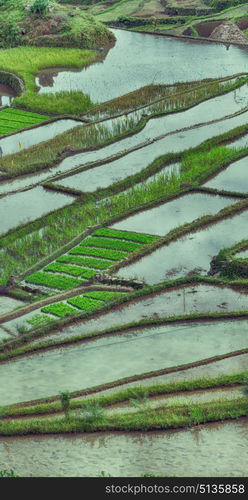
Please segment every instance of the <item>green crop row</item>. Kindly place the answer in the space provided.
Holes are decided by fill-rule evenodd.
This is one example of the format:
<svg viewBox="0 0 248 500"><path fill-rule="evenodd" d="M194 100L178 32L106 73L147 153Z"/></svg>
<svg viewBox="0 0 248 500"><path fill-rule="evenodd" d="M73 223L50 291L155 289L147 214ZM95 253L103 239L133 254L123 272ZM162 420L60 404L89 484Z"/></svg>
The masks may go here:
<svg viewBox="0 0 248 500"><path fill-rule="evenodd" d="M73 299L68 300L68 303L79 308L80 309L89 310L94 309L103 304L103 301L85 297L86 296L78 296L76 297L71 298Z"/></svg>
<svg viewBox="0 0 248 500"><path fill-rule="evenodd" d="M108 238L98 237L94 237L93 236L84 240L84 245L80 245L82 249L82 246L90 246L108 248L117 250L121 250L127 252L131 252L141 248L142 244L112 239Z"/></svg>
<svg viewBox="0 0 248 500"><path fill-rule="evenodd" d="M92 269L82 268L81 267L68 264L64 264L56 262L53 262L44 268L44 271L57 272L65 273L76 277L82 277L87 279L92 277L93 276L97 273L97 270Z"/></svg>
<svg viewBox="0 0 248 500"><path fill-rule="evenodd" d="M62 318L72 315L73 315L77 312L76 310L65 303L61 302L60 302L47 306L43 306L45 307L41 308L41 311L45 313L49 313Z"/></svg>
<svg viewBox="0 0 248 500"><path fill-rule="evenodd" d="M102 228L98 230L96 230L93 234L93 236L102 236L107 237L118 238L131 241L143 243L148 243L158 238L157 236L150 235L146 234L134 233L135 232L124 231L108 228Z"/></svg>
<svg viewBox="0 0 248 500"><path fill-rule="evenodd" d="M124 295L124 293L122 292L103 291L91 291L93 292L88 292L84 294L84 297L90 297L88 298L98 299L103 301L107 301L112 299L117 298Z"/></svg>
<svg viewBox="0 0 248 500"><path fill-rule="evenodd" d="M1 111L0 114L0 134L2 134L10 132L24 128L24 127L34 125L49 119L49 116L41 115L31 113L22 111L21 114L14 109L10 110L9 108Z"/></svg>
<svg viewBox="0 0 248 500"><path fill-rule="evenodd" d="M73 288L80 285L84 280L78 280L78 279L65 276L57 274L56 275L50 274L47 272L36 272L27 277L26 280L27 282L39 285L50 287L61 290L65 290Z"/></svg>
<svg viewBox="0 0 248 500"><path fill-rule="evenodd" d="M82 257L71 255L65 255L58 258L57 261L58 262L75 264L92 268L101 269L105 269L109 268L112 264L111 262L104 260L91 257Z"/></svg>
<svg viewBox="0 0 248 500"><path fill-rule="evenodd" d="M14 108L7 108L1 111L1 115L4 114L7 116L12 116L12 115L26 118L30 118L42 120L45 120L50 118L49 116L31 112L26 112L28 111L21 110Z"/></svg>
<svg viewBox="0 0 248 500"><path fill-rule="evenodd" d="M120 251L110 250L100 248L96 248L88 247L81 245L74 247L70 252L70 254L75 254L91 256L100 257L108 259L115 261L123 259L126 257L126 253Z"/></svg>
<svg viewBox="0 0 248 500"><path fill-rule="evenodd" d="M92 292L87 292L82 296L78 296L71 299L67 301L69 303L60 302L46 306L42 307L41 311L45 313L49 313L53 314L62 318L73 315L78 311L67 304L70 304L80 309L90 310L95 308L101 305L106 301L110 300L124 294L119 292L99 291L94 291ZM37 315L37 321L35 321L34 326L39 326L45 322L46 322L46 318L44 319L41 315ZM30 324L35 317L29 320Z"/></svg>

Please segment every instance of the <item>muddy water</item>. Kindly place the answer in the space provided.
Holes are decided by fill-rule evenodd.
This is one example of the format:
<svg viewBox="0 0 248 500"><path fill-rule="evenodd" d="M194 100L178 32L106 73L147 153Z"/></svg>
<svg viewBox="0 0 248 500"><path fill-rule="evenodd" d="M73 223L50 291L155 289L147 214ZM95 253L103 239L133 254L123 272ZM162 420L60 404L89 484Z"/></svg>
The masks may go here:
<svg viewBox="0 0 248 500"><path fill-rule="evenodd" d="M2 214L6 214L7 216L1 218L0 227L0 233L4 233L11 229L16 227L21 224L35 219L53 210L64 206L70 203L74 200L74 197L46 190L40 186L30 189L30 190L5 196L0 199L0 210Z"/></svg>
<svg viewBox="0 0 248 500"><path fill-rule="evenodd" d="M118 276L129 277L135 277L139 279L143 279L150 284L158 283L172 277L174 278L184 276L193 271L206 274L209 270L211 260L219 251L222 247L229 247L247 237L247 211L239 214L193 233L190 233L166 246L160 248L136 262L128 266L118 269Z"/></svg>
<svg viewBox="0 0 248 500"><path fill-rule="evenodd" d="M247 310L248 306L247 293L238 291L225 287L217 287L209 285L196 285L167 291L162 293L137 300L131 303L125 304L113 311L108 312L90 320L70 325L63 328L57 333L45 338L47 340L68 338L72 335L100 331L110 328L151 317L167 317L176 315L215 311L236 311ZM17 323L23 322L27 319L28 315L22 317L4 324L12 330ZM41 339L36 341L40 343Z"/></svg>
<svg viewBox="0 0 248 500"><path fill-rule="evenodd" d="M168 325L129 332L117 337L108 337L58 350L53 350L8 362L0 365L0 377L1 381L0 394L0 405L29 400L56 394L64 390L73 391L139 373L196 361L200 359L241 349L246 348L248 341L248 321L244 320L239 322L239 328L235 329L232 321L222 321L215 323L196 323L192 325Z"/></svg>
<svg viewBox="0 0 248 500"><path fill-rule="evenodd" d="M23 131L1 139L0 144L4 155L12 154L20 151L20 150L28 148L41 142L46 141L68 130L80 125L80 122L70 119L63 119L52 122L46 125L41 125L35 128Z"/></svg>
<svg viewBox="0 0 248 500"><path fill-rule="evenodd" d="M217 175L206 183L204 184L205 186L217 189L241 192L248 192L248 156L235 162L230 165L224 170Z"/></svg>
<svg viewBox="0 0 248 500"><path fill-rule="evenodd" d="M247 122L248 113L246 112L236 117L224 120L211 125L202 126L194 129L178 132L130 153L119 159L103 165L71 176L55 183L91 192L100 187L107 187L116 181L121 180L142 170L160 155L170 152L179 152L184 150L198 145L205 140L222 133ZM103 159L109 156L125 149L125 146L130 147L133 138L129 138L101 149L101 150L84 153L63 160L57 168L61 172L65 172L76 166L83 165L89 162L93 162L99 159ZM56 166L53 173L56 173Z"/></svg>
<svg viewBox="0 0 248 500"><path fill-rule="evenodd" d="M36 84L41 87L40 92L44 93L65 90L81 90L90 95L94 102L103 102L109 100L152 83L174 83L178 81L191 81L196 79L213 78L232 75L236 73L247 71L247 49L231 46L227 52L225 45L189 40L182 40L118 30L113 30L116 37L116 44L109 52L104 61L77 72L73 71L62 71L53 77L53 82L49 82L49 86L42 86L43 73L36 80ZM193 66L184 62L194 60Z"/></svg>
<svg viewBox="0 0 248 500"><path fill-rule="evenodd" d="M0 316L6 313L23 306L25 305L25 302L6 296L1 295L0 298Z"/></svg>
<svg viewBox="0 0 248 500"><path fill-rule="evenodd" d="M222 423L214 423L184 430L151 432L105 433L96 433L73 436L46 436L14 438L0 438L0 469L13 469L19 475L25 477L92 477L100 476L102 470L108 475L119 477L139 477L145 474L151 474L159 476L178 477L233 477L246 476L248 463L247 452L247 441L248 423L246 418L235 421L230 421Z"/></svg>
<svg viewBox="0 0 248 500"><path fill-rule="evenodd" d="M226 197L207 195L200 193L194 193L185 195L172 201L151 209L146 210L127 218L122 221L118 222L111 227L118 229L139 232L144 232L144 228L147 233L163 236L164 235L171 230L186 223L188 223L204 215L212 214L216 213L226 206L235 203L235 199Z"/></svg>
<svg viewBox="0 0 248 500"><path fill-rule="evenodd" d="M17 95L15 91L10 87L6 85L0 84L0 106L10 106L11 102L16 95Z"/></svg>

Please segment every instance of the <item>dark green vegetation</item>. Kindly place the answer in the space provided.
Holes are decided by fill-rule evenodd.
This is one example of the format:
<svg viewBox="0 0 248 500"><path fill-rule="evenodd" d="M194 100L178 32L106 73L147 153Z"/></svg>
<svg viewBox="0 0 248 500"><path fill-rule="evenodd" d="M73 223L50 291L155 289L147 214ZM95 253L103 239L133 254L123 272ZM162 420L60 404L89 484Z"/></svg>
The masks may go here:
<svg viewBox="0 0 248 500"><path fill-rule="evenodd" d="M93 17L80 10L74 16L70 7L60 4L54 0L50 0L49 3L42 0L35 0L27 9L25 0L7 0L0 4L1 17L0 22L0 46L6 48L22 45L71 47L94 48L98 48L114 39L111 34L106 28Z"/></svg>

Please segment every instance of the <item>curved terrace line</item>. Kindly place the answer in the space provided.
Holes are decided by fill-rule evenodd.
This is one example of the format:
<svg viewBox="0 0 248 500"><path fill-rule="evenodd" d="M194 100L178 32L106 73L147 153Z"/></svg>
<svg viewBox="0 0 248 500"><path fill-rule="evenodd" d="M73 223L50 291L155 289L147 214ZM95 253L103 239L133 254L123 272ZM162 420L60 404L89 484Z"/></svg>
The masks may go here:
<svg viewBox="0 0 248 500"><path fill-rule="evenodd" d="M82 396L86 396L124 385L128 383L134 382L172 373L183 371L192 368L209 364L214 362L248 353L248 349L241 349L243 350L234 351L213 357L207 358L191 363L184 364L144 373L122 378L120 379L90 387L82 390L72 391L70 393L71 398L76 398ZM60 399L60 396L56 394L56 395L12 404L10 408L19 408L27 406L31 406L40 404L45 403L51 403Z"/></svg>

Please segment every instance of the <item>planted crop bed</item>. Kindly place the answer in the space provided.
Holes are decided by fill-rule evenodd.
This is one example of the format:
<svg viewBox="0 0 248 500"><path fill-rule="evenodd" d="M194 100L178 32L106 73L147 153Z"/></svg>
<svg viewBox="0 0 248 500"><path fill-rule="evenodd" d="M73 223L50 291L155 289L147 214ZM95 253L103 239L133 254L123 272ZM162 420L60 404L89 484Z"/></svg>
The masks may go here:
<svg viewBox="0 0 248 500"><path fill-rule="evenodd" d="M41 271L36 272L26 278L27 282L60 290L67 290L79 285L83 282L78 279L90 280L101 271L110 269L113 264L124 259L133 251L142 249L144 245L156 240L157 236L105 228L93 232L91 236L86 238L77 246L71 249L69 253L61 256L55 261L49 264Z"/></svg>
<svg viewBox="0 0 248 500"><path fill-rule="evenodd" d="M62 318L73 315L78 314L80 310L90 311L95 309L104 304L105 302L113 300L123 296L125 294L120 292L104 291L93 291L91 292L87 292L80 296L73 297L65 302L58 302L41 308L41 312L55 315L56 316ZM41 325L41 319L39 319L40 323Z"/></svg>
<svg viewBox="0 0 248 500"><path fill-rule="evenodd" d="M62 302L58 302L58 303L53 304L42 308L42 312L49 313L61 318L64 318L68 316L74 315L76 312L76 310L68 305L68 304Z"/></svg>
<svg viewBox="0 0 248 500"><path fill-rule="evenodd" d="M131 252L141 248L141 244L129 242L130 241L121 241L117 239L104 238L100 237L95 237L93 236L86 239L83 246L90 246L104 248L108 248L116 250L119 250L127 252Z"/></svg>
<svg viewBox="0 0 248 500"><path fill-rule="evenodd" d="M56 272L68 274L77 277L82 277L88 279L94 276L97 272L97 270L82 268L78 266L74 266L69 264L64 264L55 262L50 264L44 268L44 271Z"/></svg>
<svg viewBox="0 0 248 500"><path fill-rule="evenodd" d="M83 280L79 280L75 278L65 276L58 274L51 274L48 272L36 272L27 277L26 280L29 283L49 287L60 290L67 290L78 286L83 283Z"/></svg>
<svg viewBox="0 0 248 500"><path fill-rule="evenodd" d="M68 303L79 308L80 309L87 310L91 310L96 308L102 305L103 303L103 301L87 297L83 296L78 296L68 300Z"/></svg>
<svg viewBox="0 0 248 500"><path fill-rule="evenodd" d="M9 133L37 124L49 119L49 116L33 113L11 108L6 108L0 112L0 134L5 134Z"/></svg>
<svg viewBox="0 0 248 500"><path fill-rule="evenodd" d="M114 261L122 260L122 259L126 257L127 254L124 252L107 249L101 248L88 247L80 245L78 246L73 248L70 252L70 254L94 256L96 257L108 259Z"/></svg>
<svg viewBox="0 0 248 500"><path fill-rule="evenodd" d="M57 261L58 262L73 264L84 266L91 268L102 269L108 269L112 264L111 262L106 260L88 257L83 257L71 255L65 255L63 256L58 258Z"/></svg>

